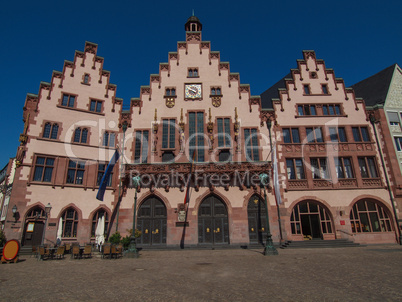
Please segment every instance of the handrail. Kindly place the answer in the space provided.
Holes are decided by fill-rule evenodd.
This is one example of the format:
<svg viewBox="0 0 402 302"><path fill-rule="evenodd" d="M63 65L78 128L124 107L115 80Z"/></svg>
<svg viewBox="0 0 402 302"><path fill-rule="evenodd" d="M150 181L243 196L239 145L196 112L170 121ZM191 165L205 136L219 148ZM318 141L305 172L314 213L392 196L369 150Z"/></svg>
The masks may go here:
<svg viewBox="0 0 402 302"><path fill-rule="evenodd" d="M346 234L350 236L356 236L356 234L350 233L343 230L336 230L338 231Z"/></svg>

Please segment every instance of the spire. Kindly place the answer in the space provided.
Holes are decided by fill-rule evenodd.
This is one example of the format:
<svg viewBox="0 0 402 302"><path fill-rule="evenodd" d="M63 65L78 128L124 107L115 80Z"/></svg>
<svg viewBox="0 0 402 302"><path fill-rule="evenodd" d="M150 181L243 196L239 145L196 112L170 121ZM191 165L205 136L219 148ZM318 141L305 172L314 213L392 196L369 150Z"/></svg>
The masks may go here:
<svg viewBox="0 0 402 302"><path fill-rule="evenodd" d="M191 17L189 17L185 25L185 30L188 32L193 32L202 31L202 25L200 21L194 14L194 10L193 9L193 13Z"/></svg>

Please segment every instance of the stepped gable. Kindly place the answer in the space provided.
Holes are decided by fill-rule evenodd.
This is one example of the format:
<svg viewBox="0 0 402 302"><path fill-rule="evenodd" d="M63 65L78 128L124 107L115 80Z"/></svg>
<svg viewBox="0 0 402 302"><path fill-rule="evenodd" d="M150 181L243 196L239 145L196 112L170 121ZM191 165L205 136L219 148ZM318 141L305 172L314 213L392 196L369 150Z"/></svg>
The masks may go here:
<svg viewBox="0 0 402 302"><path fill-rule="evenodd" d="M304 59L297 59L297 69L291 69L291 72L271 87L262 93L261 96L263 108L273 108L275 104L280 105L282 111L284 111L283 101L292 101L293 97L306 95L303 90L303 86L307 85L311 91L308 95L311 96L316 96L331 95L331 89L333 94L339 91L343 92L344 98L346 101L353 99L355 103L355 109L359 111L358 103L364 102L360 99L355 98L353 90L354 89L345 87L344 80L341 78L336 78L333 69L327 68L326 69L324 60L316 58L315 50L304 50L303 55ZM322 94L321 85L327 85L331 86L329 94Z"/></svg>
<svg viewBox="0 0 402 302"><path fill-rule="evenodd" d="M354 91L356 96L363 98L367 106L373 106L377 104L384 104L386 99L389 88L393 75L395 69L398 64L394 64L381 71L376 74L353 85L351 87Z"/></svg>
<svg viewBox="0 0 402 302"><path fill-rule="evenodd" d="M240 74L230 72L230 62L225 62L220 60L220 51L211 51L211 41L202 41L202 25L197 17L191 16L187 21L185 25L186 35L186 41L177 41L177 50L168 53L168 62L159 63L159 72L156 74L150 74L150 80L148 85L140 87L140 96L131 98L131 112L135 106L139 109L134 111L139 114L143 113L143 108L144 104L150 101L154 102L155 100L160 101L166 88L173 85L172 77L174 76L176 83L206 82L200 74L198 81L195 76L193 79L189 79L186 72L183 72L182 66L186 66L190 68L187 56L199 53L199 59L193 63L202 65L201 69L207 66L214 68L218 76L226 79L229 89L235 84L238 88L238 100L247 99L249 103L250 113L254 105L258 105L258 110L261 110L261 105L260 96L250 96L250 84L240 84ZM181 87L177 87L176 103L182 101L181 94ZM209 87L204 83L204 90ZM155 103L151 106L158 106ZM248 94L245 97L244 93Z"/></svg>

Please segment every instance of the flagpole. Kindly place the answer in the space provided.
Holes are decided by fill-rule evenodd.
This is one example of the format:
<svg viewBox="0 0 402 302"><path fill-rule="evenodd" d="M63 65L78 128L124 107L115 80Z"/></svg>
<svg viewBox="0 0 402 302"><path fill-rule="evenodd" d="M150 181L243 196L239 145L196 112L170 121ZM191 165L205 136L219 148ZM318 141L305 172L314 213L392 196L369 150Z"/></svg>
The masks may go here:
<svg viewBox="0 0 402 302"><path fill-rule="evenodd" d="M124 151L125 135L127 128L127 124L126 122L122 124L123 135L123 139L121 153L122 156L121 157L122 159L120 163L119 172L119 181L118 200L116 206L116 232L118 231L119 217L119 209L121 198L122 180L121 173L122 175L123 166L122 164L124 160Z"/></svg>

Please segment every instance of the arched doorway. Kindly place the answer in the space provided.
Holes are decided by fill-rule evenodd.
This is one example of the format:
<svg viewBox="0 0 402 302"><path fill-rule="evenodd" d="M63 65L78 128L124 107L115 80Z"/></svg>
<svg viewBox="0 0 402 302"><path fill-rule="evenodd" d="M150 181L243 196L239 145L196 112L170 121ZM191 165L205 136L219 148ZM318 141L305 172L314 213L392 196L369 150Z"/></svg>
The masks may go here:
<svg viewBox="0 0 402 302"><path fill-rule="evenodd" d="M141 236L137 240L137 244L145 246L158 245L162 245L166 244L167 217L167 213L166 208L162 201L158 197L153 196L146 199L141 205L138 211L137 225L137 229L141 231Z"/></svg>
<svg viewBox="0 0 402 302"><path fill-rule="evenodd" d="M325 239L326 235L333 234L333 225L331 217L327 209L321 204L317 202L313 201L302 201L295 206L292 211L291 218L291 226L292 234L296 234L303 235L303 239Z"/></svg>
<svg viewBox="0 0 402 302"><path fill-rule="evenodd" d="M257 195L253 195L249 200L247 210L248 216L249 236L250 244L264 244L266 236L267 227L266 220L266 208L265 203L263 199Z"/></svg>
<svg viewBox="0 0 402 302"><path fill-rule="evenodd" d="M229 244L229 238L228 215L227 210L225 205L216 195L211 195L204 199L201 204L199 208L198 215L198 224L199 244Z"/></svg>
<svg viewBox="0 0 402 302"><path fill-rule="evenodd" d="M41 245L44 227L45 219L46 219L45 214L46 216L44 209L38 206L30 210L27 214L25 220L24 236L22 241L24 246L37 246Z"/></svg>

